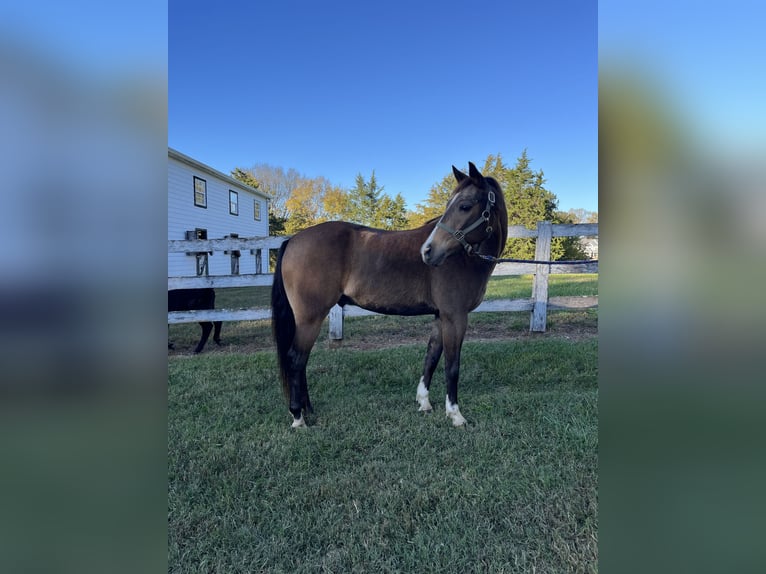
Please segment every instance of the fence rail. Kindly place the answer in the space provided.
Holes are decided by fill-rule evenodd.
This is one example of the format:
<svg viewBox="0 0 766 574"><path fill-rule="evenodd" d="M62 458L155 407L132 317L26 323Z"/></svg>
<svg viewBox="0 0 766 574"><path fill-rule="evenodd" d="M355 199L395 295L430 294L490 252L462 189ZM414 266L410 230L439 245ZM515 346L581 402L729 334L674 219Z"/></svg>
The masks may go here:
<svg viewBox="0 0 766 574"><path fill-rule="evenodd" d="M577 309L598 307L598 296L580 297L548 297L548 278L550 274L575 273L598 273L598 261L574 265L519 263L499 263L492 274L498 276L533 274L532 297L523 299L506 299L483 301L473 312L497 312L530 311L530 331L541 332L546 330L548 309ZM262 260L268 262L268 249L277 249L288 237L277 237L231 238L204 240L168 240L168 253L193 253L222 251L261 252ZM598 224L552 224L548 222L539 222L536 229L529 229L523 226L509 226L508 238L536 238L535 260L550 261L551 238L556 237L587 236L598 236ZM266 273L254 274L175 277L168 277L168 289L193 288L213 288L267 286L273 283L273 274ZM168 323L172 324L202 321L234 321L271 319L270 309L251 309L224 309L172 312L168 312ZM351 305L341 307L336 305L329 314L330 339L343 339L343 317L369 316L375 313Z"/></svg>

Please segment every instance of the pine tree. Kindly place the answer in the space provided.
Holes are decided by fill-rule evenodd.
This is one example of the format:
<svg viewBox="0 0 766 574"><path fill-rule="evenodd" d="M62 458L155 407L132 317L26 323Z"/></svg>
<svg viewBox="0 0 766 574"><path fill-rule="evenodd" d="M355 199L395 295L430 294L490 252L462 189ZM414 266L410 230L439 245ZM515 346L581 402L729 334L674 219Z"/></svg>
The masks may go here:
<svg viewBox="0 0 766 574"><path fill-rule="evenodd" d="M260 189L260 183L257 179L254 174L251 170L247 170L237 167L235 167L231 174L232 177L245 184L256 189Z"/></svg>
<svg viewBox="0 0 766 574"><path fill-rule="evenodd" d="M408 225L408 219L406 213L405 201L401 194L397 194L394 198L384 194L378 203L374 224L373 226L381 229L392 230L405 229Z"/></svg>
<svg viewBox="0 0 766 574"><path fill-rule="evenodd" d="M506 172L504 189L508 211L509 225L523 225L528 228L535 229L539 221L546 221L559 222L556 213L558 201L555 195L545 187L544 170L533 171L530 166L531 162L525 149L519 157L515 166ZM533 259L535 255L535 240L530 238L513 238L508 241L504 252L505 256L524 259ZM551 258L555 260L561 257L564 252L562 244L563 238L554 238L551 247Z"/></svg>
<svg viewBox="0 0 766 574"><path fill-rule="evenodd" d="M335 197L334 204L343 208L335 211L342 211L342 219L370 227L389 230L402 229L408 227L408 221L404 198L399 193L393 198L383 192L384 187L379 185L374 170L367 182L360 172L355 178L355 187L348 191L346 206Z"/></svg>
<svg viewBox="0 0 766 574"><path fill-rule="evenodd" d="M441 216L456 185L454 176L451 171L440 182L432 186L424 203L420 204L416 204L416 212L410 216L410 221L413 226L419 226L434 218Z"/></svg>
<svg viewBox="0 0 766 574"><path fill-rule="evenodd" d="M355 179L355 187L349 190L349 200L350 204L349 215L349 220L355 223L368 226L375 226L378 207L382 190L378 185L373 171L368 183L360 172Z"/></svg>

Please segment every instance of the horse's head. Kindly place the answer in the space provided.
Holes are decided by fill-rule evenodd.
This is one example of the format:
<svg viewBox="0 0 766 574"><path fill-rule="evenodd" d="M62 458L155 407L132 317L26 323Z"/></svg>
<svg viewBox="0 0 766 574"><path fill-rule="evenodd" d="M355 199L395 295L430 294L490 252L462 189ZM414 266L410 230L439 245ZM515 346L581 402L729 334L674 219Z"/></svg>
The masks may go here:
<svg viewBox="0 0 766 574"><path fill-rule="evenodd" d="M453 172L458 184L452 195L444 213L427 239L422 245L420 250L423 261L428 265L435 266L441 265L447 257L464 250L469 254L476 250L477 246L491 237L502 237L503 245L505 240L505 227L500 229L498 213L501 209L504 216L506 214L500 187L494 179L482 175L473 163L469 163L469 174L467 175L453 166ZM508 225L504 220L502 225Z"/></svg>

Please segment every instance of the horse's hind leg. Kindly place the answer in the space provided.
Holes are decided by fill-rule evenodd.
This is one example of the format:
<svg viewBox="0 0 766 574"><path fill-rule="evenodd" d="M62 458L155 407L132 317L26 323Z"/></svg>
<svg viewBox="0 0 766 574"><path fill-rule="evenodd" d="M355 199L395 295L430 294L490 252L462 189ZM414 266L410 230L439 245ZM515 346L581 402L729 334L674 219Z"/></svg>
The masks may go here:
<svg viewBox="0 0 766 574"><path fill-rule="evenodd" d="M214 329L213 338L215 343L219 345L221 345L221 341L220 334L222 325L222 321L216 321L212 324L214 324Z"/></svg>
<svg viewBox="0 0 766 574"><path fill-rule="evenodd" d="M308 392L306 372L308 360L312 349L321 328L322 320L296 324L296 332L294 341L289 352L289 360L290 364L288 375L290 402L289 409L294 419L292 424L293 428L305 426L304 412L314 412L310 401Z"/></svg>
<svg viewBox="0 0 766 574"><path fill-rule="evenodd" d="M293 417L292 427L295 428L305 426L305 421L303 417L303 388L306 384L306 367L308 360L309 352L300 352L292 348L288 356L290 364L287 375L289 387L289 410Z"/></svg>
<svg viewBox="0 0 766 574"><path fill-rule="evenodd" d="M201 338L194 352L196 354L200 353L204 347L213 328L213 322L200 322L201 330L202 328Z"/></svg>
<svg viewBox="0 0 766 574"><path fill-rule="evenodd" d="M443 345L441 326L440 320L437 316L433 324L424 364L423 374L419 382L416 393L416 400L419 405L419 411L430 412L432 409L429 399L429 391L432 377L442 355Z"/></svg>

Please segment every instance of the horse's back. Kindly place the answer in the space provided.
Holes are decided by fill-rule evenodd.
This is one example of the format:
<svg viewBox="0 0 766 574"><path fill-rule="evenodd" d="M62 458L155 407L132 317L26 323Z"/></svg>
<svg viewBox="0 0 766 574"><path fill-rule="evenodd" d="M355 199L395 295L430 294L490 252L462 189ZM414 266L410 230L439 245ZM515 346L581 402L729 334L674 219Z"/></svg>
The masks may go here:
<svg viewBox="0 0 766 574"><path fill-rule="evenodd" d="M350 303L378 313L409 315L435 312L429 294L430 270L422 261L419 249L430 231L424 228L404 231L386 231L344 222L327 222L304 230L291 238L283 257L283 280L293 294L292 300L308 301L307 307L323 309L336 303Z"/></svg>
<svg viewBox="0 0 766 574"><path fill-rule="evenodd" d="M282 265L283 271L290 272L294 270L300 270L309 272L315 269L324 269L328 272L336 270L341 266L354 240L354 235L363 227L345 222L334 221L319 224L303 230L290 238L283 255Z"/></svg>

